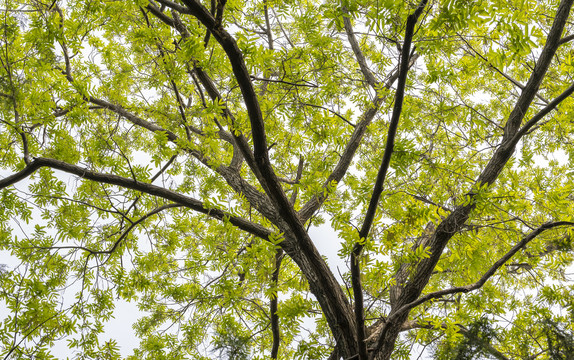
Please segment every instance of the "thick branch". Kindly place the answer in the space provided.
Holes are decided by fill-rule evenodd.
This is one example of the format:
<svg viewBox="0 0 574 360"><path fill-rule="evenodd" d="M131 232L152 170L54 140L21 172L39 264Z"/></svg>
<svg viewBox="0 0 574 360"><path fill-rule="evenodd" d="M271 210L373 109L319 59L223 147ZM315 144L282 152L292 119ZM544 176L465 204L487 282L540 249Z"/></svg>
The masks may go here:
<svg viewBox="0 0 574 360"><path fill-rule="evenodd" d="M280 228L287 228L279 217L277 211L270 204L267 197L238 175L238 171L241 159L245 158L250 167L254 170L256 177L259 173L247 140L242 134L237 135L226 132L221 129L219 133L220 138L234 145L234 152L232 161L229 167L221 166L214 168L203 154L193 149L185 149L198 160L224 177L228 184L238 193L244 194L249 202L253 206L264 216ZM96 99L104 103L105 107L125 117L125 114L132 115L125 118L136 124L144 127L152 131L166 131L169 140L177 144L178 140L176 135L125 111L122 107L107 103L102 100ZM222 97L208 74L192 59L193 71L189 73L195 81L197 77L213 101L222 101ZM162 13L155 6L149 6L150 12L155 15L162 14L158 18L166 24L179 32L183 39L187 39L191 35L178 15L178 11L172 11L173 19ZM235 119L226 106L222 111L223 116L229 118L234 125ZM166 6L174 5L166 1Z"/></svg>
<svg viewBox="0 0 574 360"><path fill-rule="evenodd" d="M405 39L402 49L397 88L395 95L395 99L387 136L383 157L377 176L368 208L363 224L359 233L360 238L364 239L368 236L376 211L377 205L383 190L384 181L389 167L392 154L394 147L394 143L398 127L398 123L401 115L408 70L409 70L409 62L410 50L415 26L426 5L427 0L422 0L414 13L408 17L405 33Z"/></svg>
<svg viewBox="0 0 574 360"><path fill-rule="evenodd" d="M257 97L241 52L233 38L209 12L202 4L194 0L183 0L191 13L210 31L226 53L232 66L233 73L241 90L250 121L254 147L253 154L255 164L254 173L282 216L299 239L308 239L308 245L312 244L301 222L286 196L273 170L270 162L263 118ZM249 158L250 153L245 148L241 147L245 157Z"/></svg>
<svg viewBox="0 0 574 360"><path fill-rule="evenodd" d="M560 4L546 44L532 74L508 119L504 131L503 140L476 181L477 186L490 185L494 183L514 152L516 144L520 138L515 136L524 117L540 85L558 46L558 41L562 33L572 5L572 0L562 0ZM476 194L474 189L465 194L469 201L463 205L459 205L449 216L438 225L434 233L424 244L430 250L430 257L422 260L416 264L408 281L401 290L400 297L391 311L390 317L405 305L417 300L429 280L433 270L438 262L447 243L464 226L471 212L475 207L474 201ZM400 326L406 319L409 311L404 311L392 320L386 323L377 342L376 359L388 359L392 352L394 343L398 335Z"/></svg>
<svg viewBox="0 0 574 360"><path fill-rule="evenodd" d="M277 313L278 307L278 298L277 289L280 270L281 264L283 257L283 252L281 249L277 249L275 259L275 268L272 275L272 284L275 288L270 301L270 307L271 327L273 338L271 353L271 359L277 359L280 341L279 317Z"/></svg>
<svg viewBox="0 0 574 360"><path fill-rule="evenodd" d="M505 138L514 136L519 127L521 122L538 90L559 45L559 42L572 5L572 0L563 0L560 3L553 23L540 56L529 79L522 92L518 100L514 109L510 115L505 127Z"/></svg>
<svg viewBox="0 0 574 360"><path fill-rule="evenodd" d="M0 189L13 184L25 178L41 167L48 167L69 173L92 181L114 185L138 191L166 199L216 219L227 221L239 228L247 232L264 239L268 239L272 232L264 227L237 216L233 216L222 210L205 207L205 205L200 201L168 189L151 184L142 182L129 178L125 178L117 175L100 173L55 159L45 158L40 157L33 160L26 168L19 172L0 181Z"/></svg>
<svg viewBox="0 0 574 360"><path fill-rule="evenodd" d="M359 259L364 245L364 241L368 235L375 216L379 200L383 190L384 181L389 167L395 139L404 99L412 40L414 34L415 26L427 3L427 0L422 0L413 14L409 15L406 26L404 43L402 48L397 87L392 115L388 131L386 143L380 168L379 169L366 215L362 226L359 232L359 242L354 245L351 255L351 278L354 296L355 316L358 329L359 355L359 360L368 360L367 346L365 340L364 310ZM350 27L350 20L345 18L346 21Z"/></svg>
<svg viewBox="0 0 574 360"><path fill-rule="evenodd" d="M154 5L154 4L150 3L146 6L146 9L150 11L152 14L163 22L169 25L173 20L170 18L159 9Z"/></svg>
<svg viewBox="0 0 574 360"><path fill-rule="evenodd" d="M274 176L268 157L266 134L264 127L263 117L255 91L250 79L250 75L245 64L242 53L234 39L221 25L202 4L194 0L183 0L190 13L194 16L210 31L226 53L231 64L233 73L239 85L248 114L250 120L254 146L254 154L259 170L265 173L262 178L263 185L271 186L274 190L280 189L279 185Z"/></svg>
<svg viewBox="0 0 574 360"><path fill-rule="evenodd" d="M346 31L347 37L352 49L358 64L364 77L367 82L372 88L376 90L378 82L373 74L367 65L366 60L360 47L355 36L351 22L350 18L348 17L348 13L347 9L343 8L345 15L343 18L345 31ZM403 59L408 59L408 53L406 57L401 58Z"/></svg>
<svg viewBox="0 0 574 360"><path fill-rule="evenodd" d="M194 16L210 31L227 55L232 67L233 74L239 85L250 122L253 145L253 155L255 162L253 170L263 188L281 217L286 223L289 228L283 230L290 232L291 238L295 240L301 253L297 254L289 253L304 272L312 291L319 301L335 337L339 343L343 344L345 354L355 354L356 345L355 326L353 317L349 312L349 303L330 270L312 242L301 221L283 190L272 167L270 162L263 118L257 97L241 52L232 36L218 23L202 4L195 0L183 0L190 12ZM244 156L248 156L247 149L241 148Z"/></svg>
<svg viewBox="0 0 574 360"><path fill-rule="evenodd" d="M569 35L564 37L559 41L559 45L562 45L573 40L574 40L574 35Z"/></svg>
<svg viewBox="0 0 574 360"><path fill-rule="evenodd" d="M250 121L254 147L253 154L255 162L252 166L255 174L268 195L273 201L277 209L293 231L297 234L297 238L303 238L308 237L293 208L290 204L273 170L269 159L267 142L263 118L257 97L241 52L233 38L199 2L192 0L183 1L196 18L210 31L226 53L232 66L233 72L241 90ZM241 149L246 159L250 158L250 151L241 145Z"/></svg>
<svg viewBox="0 0 574 360"><path fill-rule="evenodd" d="M14 174L0 180L0 190L14 184L26 178L36 171L36 170L42 166L38 163L32 160L25 168Z"/></svg>
<svg viewBox="0 0 574 360"><path fill-rule="evenodd" d="M227 141L228 141L234 145L234 161L241 158L235 154L235 148L238 147L241 153L254 173L258 178L261 176L255 164L254 157L247 140L243 134L236 135L234 130L231 134L221 131L219 133L224 133ZM222 98L214 83L208 75L197 63L194 59L190 59L193 64L193 72L189 71L195 82L196 80L195 73L198 79L206 90L212 100L222 101ZM187 11L183 12L178 10L176 11L172 11L173 19L163 15L160 19L166 24L179 32L183 39L186 39L190 37L190 33L179 17L178 12L183 13L187 13ZM224 107L222 115L231 120L232 127L236 123L235 119L227 107ZM203 95L200 88L199 91L203 100ZM165 4L170 7L169 2Z"/></svg>
<svg viewBox="0 0 574 360"><path fill-rule="evenodd" d="M188 9L186 7L172 1L168 0L155 0L158 2L178 12L179 13L185 14L189 14L190 13Z"/></svg>

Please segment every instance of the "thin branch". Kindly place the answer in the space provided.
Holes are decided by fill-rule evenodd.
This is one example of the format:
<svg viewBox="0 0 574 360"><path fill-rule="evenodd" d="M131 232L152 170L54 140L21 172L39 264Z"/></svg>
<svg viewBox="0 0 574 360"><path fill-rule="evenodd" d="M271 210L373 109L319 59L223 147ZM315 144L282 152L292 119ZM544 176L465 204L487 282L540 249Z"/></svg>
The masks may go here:
<svg viewBox="0 0 574 360"><path fill-rule="evenodd" d="M187 138L191 142L190 126L189 128L187 118L185 111L185 106L177 85L171 73L168 69L168 65L165 53L162 47L162 43L160 39L156 37L156 46L160 55L162 61L164 65L164 69L168 77L178 104L178 107L182 121L182 124L186 132ZM160 16L167 17L165 18L170 19L159 10L154 8L151 3L148 5L148 9L152 9L154 15L159 17ZM140 7L140 9L143 15L148 28L152 29L152 26L147 15L145 11ZM197 129L192 128L196 133L201 134L201 132Z"/></svg>
<svg viewBox="0 0 574 360"><path fill-rule="evenodd" d="M461 325L458 325L458 332L463 335L499 360L510 360L505 355L494 347L490 342L485 339L481 338L477 336L473 336L468 329ZM406 322L401 326L401 331L407 331L418 328L432 329L436 329L435 325L434 325L429 322L423 322L415 320L410 321ZM446 329L446 324L441 324L441 328Z"/></svg>
<svg viewBox="0 0 574 360"><path fill-rule="evenodd" d="M566 36L561 39L560 38L559 45L562 45L573 40L574 40L574 35L568 35L570 36Z"/></svg>
<svg viewBox="0 0 574 360"><path fill-rule="evenodd" d="M29 147L28 140L20 122L20 114L18 110L17 98L16 93L16 87L13 80L12 72L12 68L10 62L8 58L8 43L9 42L5 41L6 47L6 63L0 56L0 62L5 70L6 72L12 95L4 94L2 95L6 97L11 100L12 105L14 113L14 124L11 124L4 120L1 121L13 127L20 136L22 141L23 158L26 165L28 165L30 161Z"/></svg>
<svg viewBox="0 0 574 360"><path fill-rule="evenodd" d="M472 284L438 291L425 295L414 301L404 305L387 318L388 323L399 316L403 313L430 300L445 297L443 296L459 293L465 293L476 290L482 287L496 272L500 268L518 252L526 246L530 242L543 232L561 226L574 226L574 222L564 221L557 222L551 222L543 224L535 230L531 232L512 248L489 268L478 281Z"/></svg>
<svg viewBox="0 0 574 360"><path fill-rule="evenodd" d="M51 195L45 195L29 194L29 193L26 195L30 196L46 198L50 199L66 201L74 203L103 212L123 216L121 212L116 209L106 209L92 204L85 201L78 200L76 199L59 196Z"/></svg>
<svg viewBox="0 0 574 360"><path fill-rule="evenodd" d="M282 80L277 80L266 78L262 78L251 75L250 78L254 80L262 81L267 82L280 83L290 85L292 86L303 87L318 88L318 85L312 83L306 82L308 81L303 80L304 83L295 83Z"/></svg>
<svg viewBox="0 0 574 360"><path fill-rule="evenodd" d="M136 226L150 217L154 215L159 213L164 210L184 206L180 204L167 204L156 208L151 211L132 223L120 236L115 242L111 248L104 252L100 252L103 254L108 254L110 255L106 261L107 262L111 257L111 256L121 243L127 236L131 231Z"/></svg>
<svg viewBox="0 0 574 360"><path fill-rule="evenodd" d="M410 192L406 192L404 193L414 198L415 199L430 205L434 206L443 210L447 212L451 212L453 210L443 205L438 204L424 197L409 193Z"/></svg>
<svg viewBox="0 0 574 360"><path fill-rule="evenodd" d="M476 50L466 39L459 34L457 34L461 40L465 43L470 50L488 64L489 68L490 67L513 84L522 90L526 87L518 81L507 74L491 63L489 59ZM549 102L546 99L537 93L536 92L536 96L546 104Z"/></svg>
<svg viewBox="0 0 574 360"><path fill-rule="evenodd" d="M293 48L295 47L289 36L286 32L282 25L280 20L277 16L274 9L272 7L271 9L275 17L280 29L291 48Z"/></svg>
<svg viewBox="0 0 574 360"><path fill-rule="evenodd" d="M91 255L112 255L121 243L133 229L136 226L145 220L154 215L164 210L177 207L181 207L184 205L178 204L166 204L154 209L148 213L138 219L138 220L131 222L130 226L126 229L108 250L95 250L82 246L33 246L33 248L38 249L48 250L53 249L59 250L66 249L77 249L82 250L87 252ZM108 257L107 262L110 257Z"/></svg>
<svg viewBox="0 0 574 360"><path fill-rule="evenodd" d="M177 154L174 154L163 167L150 179L151 184L152 183L168 169L170 165L174 162L177 157Z"/></svg>
<svg viewBox="0 0 574 360"><path fill-rule="evenodd" d="M10 355L19 347L21 343L31 335L38 329L44 325L44 324L62 314L60 313L62 312L57 312L57 313L46 319L38 324L22 337L22 338L18 343L11 347L7 354L4 358L4 360L11 358Z"/></svg>
<svg viewBox="0 0 574 360"><path fill-rule="evenodd" d="M300 180L302 176L303 168L305 163L304 158L303 156L300 156L296 175L295 180L297 184ZM291 195L290 202L290 203L294 205L295 204L298 192L298 188L296 186Z"/></svg>
<svg viewBox="0 0 574 360"><path fill-rule="evenodd" d="M333 114L343 120L344 122L353 127L355 127L357 126L338 113L326 107L309 103L301 102L299 103L306 106L308 106L325 110Z"/></svg>
<svg viewBox="0 0 574 360"><path fill-rule="evenodd" d="M211 32L208 30L207 29L204 39L204 47L207 48L209 43L210 35L211 37ZM212 0L210 1L211 9L210 13L211 11L212 16L215 16L216 10L216 2L219 0Z"/></svg>
<svg viewBox="0 0 574 360"><path fill-rule="evenodd" d="M553 110L563 101L567 98L574 93L574 84L570 85L566 90L553 100L545 107L535 115L516 133L514 142L517 142L521 138L546 115Z"/></svg>

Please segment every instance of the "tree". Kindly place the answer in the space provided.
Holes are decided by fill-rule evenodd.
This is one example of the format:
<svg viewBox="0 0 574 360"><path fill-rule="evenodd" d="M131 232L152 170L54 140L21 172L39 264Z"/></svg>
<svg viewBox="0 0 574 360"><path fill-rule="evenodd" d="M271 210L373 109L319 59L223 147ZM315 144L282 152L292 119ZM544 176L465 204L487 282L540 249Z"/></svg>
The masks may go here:
<svg viewBox="0 0 574 360"><path fill-rule="evenodd" d="M65 341L76 358L118 359L118 341L104 340L103 325L112 316L116 299L136 303L143 315L134 327L142 342L130 358L170 359L224 356L231 358L400 359L431 344L435 358L455 358L464 353L501 359L562 357L571 345L574 320L571 273L574 180L569 164L573 156L573 24L569 19L572 1L482 0L296 2L292 1L188 0L70 1L3 0L0 39L0 157L2 206L0 210L0 249L19 262L1 271L1 301L8 311L0 327L1 353L4 359L48 358L55 341ZM337 274L317 249L308 231L326 222L338 235L330 240L347 267Z"/></svg>

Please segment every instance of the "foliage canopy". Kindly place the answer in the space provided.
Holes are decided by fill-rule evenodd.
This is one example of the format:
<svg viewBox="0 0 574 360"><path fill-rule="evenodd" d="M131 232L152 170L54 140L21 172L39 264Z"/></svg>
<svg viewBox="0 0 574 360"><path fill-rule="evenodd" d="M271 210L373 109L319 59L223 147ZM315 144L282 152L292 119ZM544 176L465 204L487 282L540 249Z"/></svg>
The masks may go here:
<svg viewBox="0 0 574 360"><path fill-rule="evenodd" d="M574 303L572 227L574 223L573 126L574 25L569 12L573 1L497 0L344 1L140 0L0 0L0 254L7 255L0 270L0 356L5 359L50 359L54 344L66 343L71 358L86 359L120 359L118 339L107 339L103 330L119 299L138 305L142 317L133 327L141 342L128 359L391 359L407 359L426 348L426 355L438 359L478 358L529 359L564 358L573 348ZM318 240L339 249L339 264L329 264L316 248ZM309 236L310 229L331 227L337 235Z"/></svg>

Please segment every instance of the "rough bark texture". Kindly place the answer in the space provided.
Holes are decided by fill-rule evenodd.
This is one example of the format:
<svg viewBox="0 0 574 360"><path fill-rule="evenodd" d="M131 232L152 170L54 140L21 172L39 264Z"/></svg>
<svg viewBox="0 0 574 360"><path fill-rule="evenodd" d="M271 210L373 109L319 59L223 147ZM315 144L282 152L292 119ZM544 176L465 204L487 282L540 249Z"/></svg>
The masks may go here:
<svg viewBox="0 0 574 360"><path fill-rule="evenodd" d="M223 178L236 193L244 196L252 207L273 224L273 230L216 208L211 208L196 199L154 184L111 174L106 174L55 159L29 156L26 145L24 160L26 165L23 170L0 180L0 190L23 180L42 167L48 167L90 180L134 190L167 200L171 204L160 206L145 217L171 207L183 206L215 219L227 222L248 233L267 240L278 230L284 234L276 259L272 282L277 283L283 250L300 268L320 306L336 342L331 358L390 360L399 333L417 325L407 322L410 310L426 301L452 294L473 291L483 286L508 260L542 232L560 226L574 226L569 222L554 222L544 224L527 235L501 258L476 282L465 286L442 290L421 296L448 242L463 228L475 206L478 189L494 183L514 153L517 143L538 124L540 120L574 92L573 84L523 125L525 115L537 93L558 47L573 37L561 38L573 0L561 0L546 43L527 83L520 86L522 92L506 122L503 135L490 160L477 178L475 186L466 193L466 202L457 206L434 228L429 228L413 247L426 246L430 256L415 263L401 265L395 276L396 283L390 289L391 310L387 317L369 329L365 329L360 261L363 245L357 243L352 251L351 264L354 310L340 285L308 235L305 225L330 194L323 192L310 199L299 211L295 211L296 189L289 199L273 168L258 96L236 40L221 25L225 2L219 1L215 15L196 0L183 0L181 4L167 0L156 0L172 10L172 18L152 2L145 8L161 21L177 30L183 39L190 35L177 13L192 15L207 29L206 44L212 36L225 51L240 89L251 127L251 145L245 136L230 129L219 131L220 139L233 146L233 158L229 165L214 166L207 156L197 150L180 147L185 152ZM427 5L427 0L422 0L407 20L399 70L391 73L383 86L388 89L399 79L383 158L359 236L363 240L369 235L389 167L404 98L408 70L417 57L410 49L416 26ZM347 142L338 162L322 186L326 188L342 180L349 168L367 130L385 98L377 94L370 108L366 110ZM97 111L111 111L134 125L152 132L164 132L171 143L180 144L177 135L109 101L93 97L84 97L85 102L97 105ZM375 76L369 69L354 34L349 17L344 17L344 26L353 52L365 81L373 88L380 86ZM222 99L217 88L206 72L190 60L189 73L213 101ZM271 324L273 339L271 358L277 358L280 339L276 296L270 300ZM245 162L259 183L254 185L242 178L240 170ZM64 45L66 68L64 74L70 83L74 82L67 53ZM274 47L267 9L265 4L266 23L269 46ZM506 358L489 344L484 342L483 347L500 360ZM233 115L226 107L220 115L234 123ZM304 162L301 157L295 182L301 178ZM186 117L178 94L181 116ZM177 93L177 87L172 80L173 89Z"/></svg>
<svg viewBox="0 0 574 360"><path fill-rule="evenodd" d="M384 325L377 341L373 358L379 360L389 360L402 325L408 319L409 309L400 309L405 305L417 300L429 280L433 270L438 262L447 243L461 229L468 219L474 207L475 189L466 193L469 200L468 204L458 206L449 216L438 225L435 232L429 241L428 248L431 254L429 258L421 260L416 266L405 284ZM502 140L489 162L479 176L476 182L477 185L490 185L494 183L514 152L517 143L520 139L519 127L541 83L555 53L572 5L572 0L563 0L560 4L546 43L533 71L525 87L507 121Z"/></svg>

